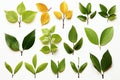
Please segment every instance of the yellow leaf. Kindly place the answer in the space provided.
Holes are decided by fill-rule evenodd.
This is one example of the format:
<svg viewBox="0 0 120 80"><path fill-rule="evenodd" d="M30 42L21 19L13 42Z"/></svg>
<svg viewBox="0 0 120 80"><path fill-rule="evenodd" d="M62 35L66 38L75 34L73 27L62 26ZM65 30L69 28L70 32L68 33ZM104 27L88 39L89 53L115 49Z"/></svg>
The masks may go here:
<svg viewBox="0 0 120 80"><path fill-rule="evenodd" d="M50 19L50 17L48 13L43 13L41 16L41 24L44 25L48 23Z"/></svg>
<svg viewBox="0 0 120 80"><path fill-rule="evenodd" d="M71 19L72 17L73 12L70 10L66 12L66 17L67 19Z"/></svg>
<svg viewBox="0 0 120 80"><path fill-rule="evenodd" d="M66 13L68 10L68 6L66 2L65 1L60 4L60 9L63 14L67 14Z"/></svg>
<svg viewBox="0 0 120 80"><path fill-rule="evenodd" d="M56 17L56 18L61 19L62 18L62 14L59 12L55 11L54 14Z"/></svg>
<svg viewBox="0 0 120 80"><path fill-rule="evenodd" d="M48 9L46 5L42 3L36 3L36 5L39 11L42 12L48 12Z"/></svg>

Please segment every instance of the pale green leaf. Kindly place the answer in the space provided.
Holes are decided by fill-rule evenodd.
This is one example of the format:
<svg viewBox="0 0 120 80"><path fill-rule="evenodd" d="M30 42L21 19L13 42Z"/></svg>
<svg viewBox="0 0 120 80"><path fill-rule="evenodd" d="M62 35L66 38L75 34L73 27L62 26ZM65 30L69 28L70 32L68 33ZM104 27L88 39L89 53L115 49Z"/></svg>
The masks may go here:
<svg viewBox="0 0 120 80"><path fill-rule="evenodd" d="M52 42L56 44L61 42L62 39L60 35L58 34L52 34L51 39Z"/></svg>
<svg viewBox="0 0 120 80"><path fill-rule="evenodd" d="M108 20L112 21L116 19L116 16L117 15L113 14L109 16L108 19Z"/></svg>
<svg viewBox="0 0 120 80"><path fill-rule="evenodd" d="M18 63L14 70L14 74L16 74L20 69L22 67L23 61L22 61Z"/></svg>
<svg viewBox="0 0 120 80"><path fill-rule="evenodd" d="M11 66L6 62L5 61L5 66L8 71L12 74L13 72Z"/></svg>
<svg viewBox="0 0 120 80"><path fill-rule="evenodd" d="M54 53L57 51L57 46L55 44L51 44L51 52Z"/></svg>
<svg viewBox="0 0 120 80"><path fill-rule="evenodd" d="M42 28L42 33L47 36L51 35L50 34L50 30L46 28L44 28L43 30Z"/></svg>
<svg viewBox="0 0 120 80"><path fill-rule="evenodd" d="M44 44L48 44L49 42L50 41L48 36L44 35L40 37L40 41Z"/></svg>
<svg viewBox="0 0 120 80"><path fill-rule="evenodd" d="M37 64L37 55L34 55L32 61L34 68L36 68Z"/></svg>
<svg viewBox="0 0 120 80"><path fill-rule="evenodd" d="M55 26L54 26L50 28L50 33L54 33L55 31Z"/></svg>
<svg viewBox="0 0 120 80"><path fill-rule="evenodd" d="M48 64L49 63L44 63L40 65L39 66L37 69L36 73L38 73L46 69L46 68Z"/></svg>
<svg viewBox="0 0 120 80"><path fill-rule="evenodd" d="M33 74L35 74L35 71L32 65L28 63L25 63L25 68Z"/></svg>
<svg viewBox="0 0 120 80"><path fill-rule="evenodd" d="M50 52L50 48L47 46L43 46L45 47L42 47L40 51L44 53L45 54L49 54Z"/></svg>
<svg viewBox="0 0 120 80"><path fill-rule="evenodd" d="M25 6L23 2L21 2L17 7L17 11L21 16L26 9Z"/></svg>

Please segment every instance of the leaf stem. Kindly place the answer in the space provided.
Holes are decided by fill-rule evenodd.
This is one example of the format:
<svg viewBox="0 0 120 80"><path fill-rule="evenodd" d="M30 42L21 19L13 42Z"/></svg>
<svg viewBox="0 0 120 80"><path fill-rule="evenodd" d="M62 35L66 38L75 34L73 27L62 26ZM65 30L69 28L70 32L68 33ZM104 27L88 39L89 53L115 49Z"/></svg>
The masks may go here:
<svg viewBox="0 0 120 80"><path fill-rule="evenodd" d="M23 54L23 51L20 51L22 57Z"/></svg>
<svg viewBox="0 0 120 80"><path fill-rule="evenodd" d="M89 16L87 14L87 26L89 23Z"/></svg>
<svg viewBox="0 0 120 80"><path fill-rule="evenodd" d="M49 38L50 42L50 51L52 54L53 56L52 47L51 49L52 44L51 39L51 33Z"/></svg>
<svg viewBox="0 0 120 80"><path fill-rule="evenodd" d="M65 29L64 28L65 23L64 25L65 19L65 15L63 13L63 20L62 18L63 23L63 27L61 28Z"/></svg>
<svg viewBox="0 0 120 80"><path fill-rule="evenodd" d="M12 74L12 79L14 76L14 74Z"/></svg>
<svg viewBox="0 0 120 80"><path fill-rule="evenodd" d="M51 6L48 10L48 13L52 8Z"/></svg>
<svg viewBox="0 0 120 80"><path fill-rule="evenodd" d="M101 46L99 44L99 48L101 51Z"/></svg>
<svg viewBox="0 0 120 80"><path fill-rule="evenodd" d="M18 22L20 28L21 26L21 18L20 16Z"/></svg>
<svg viewBox="0 0 120 80"><path fill-rule="evenodd" d="M34 75L34 78L36 78L36 72Z"/></svg>
<svg viewBox="0 0 120 80"><path fill-rule="evenodd" d="M73 51L74 49L74 42L73 44ZM72 54L74 55L74 50Z"/></svg>
<svg viewBox="0 0 120 80"><path fill-rule="evenodd" d="M57 77L58 79L59 77L59 72L58 70ZM58 60L58 64L59 66L59 62Z"/></svg>
<svg viewBox="0 0 120 80"><path fill-rule="evenodd" d="M104 79L104 73L102 73L102 79Z"/></svg>
<svg viewBox="0 0 120 80"><path fill-rule="evenodd" d="M79 69L80 65L79 67L80 60L78 56L78 70L80 70ZM80 78L80 75L79 71L78 72L78 78Z"/></svg>

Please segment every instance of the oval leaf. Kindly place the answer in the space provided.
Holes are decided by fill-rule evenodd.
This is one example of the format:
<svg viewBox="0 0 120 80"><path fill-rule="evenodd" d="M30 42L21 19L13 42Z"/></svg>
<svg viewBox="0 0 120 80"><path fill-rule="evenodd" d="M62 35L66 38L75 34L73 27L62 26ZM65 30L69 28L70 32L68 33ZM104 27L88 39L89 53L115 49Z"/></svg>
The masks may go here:
<svg viewBox="0 0 120 80"><path fill-rule="evenodd" d="M40 51L44 53L45 54L49 54L50 52L50 48L47 46L43 46L45 47L42 47Z"/></svg>
<svg viewBox="0 0 120 80"><path fill-rule="evenodd" d="M73 14L74 13L70 10L66 12L66 17L67 19L71 19Z"/></svg>
<svg viewBox="0 0 120 80"><path fill-rule="evenodd" d="M50 20L50 15L47 13L43 13L41 16L41 24L43 25L47 24Z"/></svg>
<svg viewBox="0 0 120 80"><path fill-rule="evenodd" d="M72 68L74 72L78 73L77 67L76 67L75 63L71 62L70 63Z"/></svg>
<svg viewBox="0 0 120 80"><path fill-rule="evenodd" d="M64 47L66 51L68 54L72 54L74 51L68 44L64 43Z"/></svg>
<svg viewBox="0 0 120 80"><path fill-rule="evenodd" d="M42 12L48 12L48 9L46 5L42 3L36 3L36 5L39 11Z"/></svg>
<svg viewBox="0 0 120 80"><path fill-rule="evenodd" d="M32 73L33 74L35 74L35 71L32 65L28 63L25 63L25 65L26 69Z"/></svg>
<svg viewBox="0 0 120 80"><path fill-rule="evenodd" d="M24 3L23 2L21 3L17 6L17 11L21 16L23 13L26 9Z"/></svg>
<svg viewBox="0 0 120 80"><path fill-rule="evenodd" d="M15 74L19 71L22 66L23 62L22 61L18 63L14 70L14 74Z"/></svg>
<svg viewBox="0 0 120 80"><path fill-rule="evenodd" d="M102 4L100 4L100 8L103 13L107 13L107 8Z"/></svg>
<svg viewBox="0 0 120 80"><path fill-rule="evenodd" d="M55 11L54 14L57 19L62 19L62 15L61 12Z"/></svg>
<svg viewBox="0 0 120 80"><path fill-rule="evenodd" d="M87 14L90 14L91 12L91 6L92 8L91 3L88 3L86 7L87 11Z"/></svg>
<svg viewBox="0 0 120 80"><path fill-rule="evenodd" d="M109 11L108 10L109 15L115 14L116 10L116 5L112 6L114 7L111 7Z"/></svg>
<svg viewBox="0 0 120 80"><path fill-rule="evenodd" d="M50 33L54 33L55 31L55 26L52 26L50 29Z"/></svg>
<svg viewBox="0 0 120 80"><path fill-rule="evenodd" d="M44 35L40 37L40 41L44 44L48 44L49 42L49 37L45 35Z"/></svg>
<svg viewBox="0 0 120 80"><path fill-rule="evenodd" d="M22 46L23 50L25 50L30 49L33 45L35 41L35 30L34 30L31 32L26 36L25 37L23 41Z"/></svg>
<svg viewBox="0 0 120 80"><path fill-rule="evenodd" d="M82 73L87 66L87 63L85 63L80 67L79 72Z"/></svg>
<svg viewBox="0 0 120 80"><path fill-rule="evenodd" d="M68 6L66 2L65 1L60 4L60 9L63 14L67 14L66 13L68 10Z"/></svg>
<svg viewBox="0 0 120 80"><path fill-rule="evenodd" d="M100 39L100 45L103 46L104 46L111 41L114 33L113 27L108 27L110 28L106 28L102 33Z"/></svg>
<svg viewBox="0 0 120 80"><path fill-rule="evenodd" d="M63 72L65 69L65 57L58 65L58 70L59 72Z"/></svg>
<svg viewBox="0 0 120 80"><path fill-rule="evenodd" d="M87 14L88 12L86 8L80 3L79 4L79 8L82 14Z"/></svg>
<svg viewBox="0 0 120 80"><path fill-rule="evenodd" d="M83 38L81 38L74 46L73 48L76 50L79 50L82 46L83 42Z"/></svg>
<svg viewBox="0 0 120 80"><path fill-rule="evenodd" d="M5 39L8 46L11 50L15 51L19 51L19 44L16 38L8 34L5 34Z"/></svg>
<svg viewBox="0 0 120 80"><path fill-rule="evenodd" d="M98 37L96 33L96 32L89 28L85 28L85 32L90 42L96 45L99 45Z"/></svg>
<svg viewBox="0 0 120 80"><path fill-rule="evenodd" d="M113 14L109 16L108 19L108 20L112 21L116 19L116 16L117 15Z"/></svg>
<svg viewBox="0 0 120 80"><path fill-rule="evenodd" d="M90 16L91 20L92 19L95 17L96 13L96 12L97 11L93 12Z"/></svg>
<svg viewBox="0 0 120 80"><path fill-rule="evenodd" d="M47 67L48 63L44 63L40 65L37 69L36 73L38 73L42 71Z"/></svg>
<svg viewBox="0 0 120 80"><path fill-rule="evenodd" d="M102 17L107 18L108 16L108 14L103 12L99 12L99 13Z"/></svg>
<svg viewBox="0 0 120 80"><path fill-rule="evenodd" d="M53 73L56 74L58 73L58 68L56 64L52 59L51 61L51 68Z"/></svg>
<svg viewBox="0 0 120 80"><path fill-rule="evenodd" d="M51 52L54 53L57 51L57 46L55 44L51 44Z"/></svg>
<svg viewBox="0 0 120 80"><path fill-rule="evenodd" d="M12 74L13 72L11 66L6 62L5 61L5 66L8 71Z"/></svg>
<svg viewBox="0 0 120 80"><path fill-rule="evenodd" d="M53 34L51 37L52 40L51 41L56 44L61 42L62 39L60 35L56 34Z"/></svg>
<svg viewBox="0 0 120 80"><path fill-rule="evenodd" d="M37 64L37 57L38 56L34 55L32 61L34 68L36 68Z"/></svg>
<svg viewBox="0 0 120 80"><path fill-rule="evenodd" d="M78 19L84 22L86 22L87 18L86 16L80 15L76 17L78 18Z"/></svg>

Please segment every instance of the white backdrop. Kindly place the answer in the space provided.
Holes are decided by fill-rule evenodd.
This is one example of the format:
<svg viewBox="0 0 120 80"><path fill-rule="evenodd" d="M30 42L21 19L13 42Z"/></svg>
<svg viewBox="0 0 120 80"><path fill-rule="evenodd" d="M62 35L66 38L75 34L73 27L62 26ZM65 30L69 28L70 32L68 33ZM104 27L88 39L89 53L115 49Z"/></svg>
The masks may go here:
<svg viewBox="0 0 120 80"><path fill-rule="evenodd" d="M113 62L113 64L110 70L108 70L105 74L105 79L103 80L119 80L120 78L119 76L120 72L120 61L119 63L120 57L120 29L119 25L120 21L120 4L119 6L120 1L118 0L65 0L66 1L68 5L70 10L73 10L73 16L71 20L65 20L65 27L66 28L62 29L62 22L55 18L53 11L60 11L59 8L60 3L64 0L0 0L0 80L48 80L46 79L52 80L101 80L101 76L92 65L90 58L90 53L91 53L98 57L99 59L100 60L104 52L108 49L110 52L112 56ZM83 5L87 5L88 2L91 2L92 6L92 11L96 10L98 13L100 10L99 5L100 3L105 5L109 8L113 6L114 5L116 5L117 9L116 14L117 14L117 18L116 20L112 22L108 22L98 14L97 14L93 20L90 20L90 24L88 25L87 25L76 18L79 14L81 14L79 10L79 3L80 1ZM58 45L58 51L55 55L47 54L49 55L44 55L44 54L40 52L40 48L43 46L39 40L39 38L42 34L41 29L44 28L49 28L53 26L54 25L56 25L56 33L60 34L62 38L62 42ZM16 10L17 5L21 3L23 1L25 5L27 10L31 10L36 11L38 12L36 16L34 21L30 24L26 24L22 22L21 26L23 27L19 28L18 23L12 24L7 21L5 15L5 10ZM10 50L6 44L5 39L5 33L7 33L14 36L22 43L23 38L34 29L36 29L36 39L35 43L33 47L27 51L24 51L24 52L23 56L20 56L20 52L14 52ZM35 55L33 54L37 54L38 60L38 64L40 64L44 62L48 62L48 65L46 69L42 72L38 74L36 79L34 79L34 77L31 73L26 70L24 64L21 69L14 77L15 78L11 78L11 75L7 70L4 65L5 61L9 63L12 67L14 67L21 61L31 63L32 57ZM85 34L84 27L89 27L95 30L99 36L104 29L111 26L115 27L114 28L114 36L111 42L105 46L100 50L97 46L90 43L87 38ZM69 43L72 45L69 41L68 38L68 32L73 24L76 28L80 39L82 36L84 42L82 48L78 51L76 51L74 55L71 55L67 54L63 46L63 42ZM46 4L48 7L52 7L52 8L49 12L51 18L50 22L46 25L45 26L41 26L40 21L40 17L41 13L39 12L38 11L35 4L39 2ZM58 79L56 77L51 71L50 62L51 59L57 62L57 61L62 59L65 58L66 60L66 68L64 72L60 74L60 78ZM77 74L74 73L70 65L70 61L76 62L77 64L77 57L80 57L80 64L85 63L83 62L88 62L88 65L84 72L80 75L80 79L77 78Z"/></svg>

